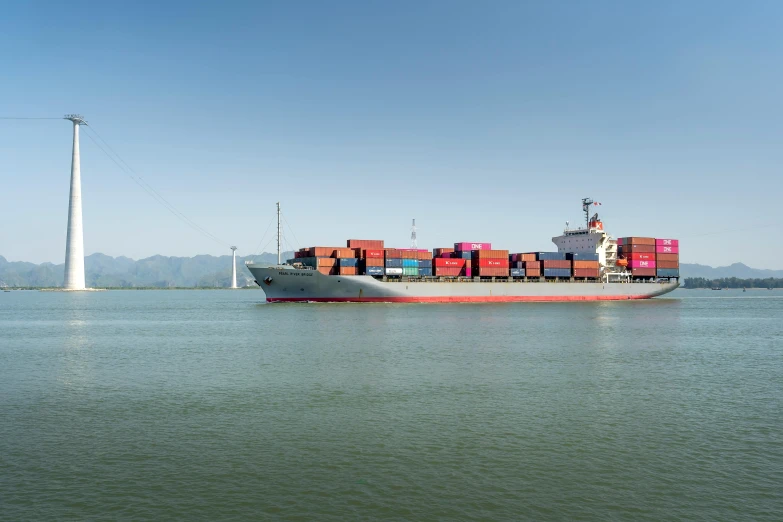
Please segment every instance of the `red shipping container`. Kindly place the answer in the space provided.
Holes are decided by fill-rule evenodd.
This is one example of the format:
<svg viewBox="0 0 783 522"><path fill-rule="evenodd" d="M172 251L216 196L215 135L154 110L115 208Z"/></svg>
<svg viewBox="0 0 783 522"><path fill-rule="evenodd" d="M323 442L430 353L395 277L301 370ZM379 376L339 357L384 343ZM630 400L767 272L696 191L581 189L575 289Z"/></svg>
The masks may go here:
<svg viewBox="0 0 783 522"><path fill-rule="evenodd" d="M675 261L679 262L679 254L664 254L660 253L656 255L657 261Z"/></svg>
<svg viewBox="0 0 783 522"><path fill-rule="evenodd" d="M679 248L678 246L674 246L658 245L660 246L656 246L656 253L674 254L678 254L679 252Z"/></svg>
<svg viewBox="0 0 783 522"><path fill-rule="evenodd" d="M625 258L629 260L655 260L656 256L654 253L631 252L625 255Z"/></svg>
<svg viewBox="0 0 783 522"><path fill-rule="evenodd" d="M502 268L509 269L509 263L507 259L502 259L491 258L487 259L478 259L472 264L473 268Z"/></svg>
<svg viewBox="0 0 783 522"><path fill-rule="evenodd" d="M466 264L467 259L453 258L433 258L433 265L436 267L450 267L463 268Z"/></svg>
<svg viewBox="0 0 783 522"><path fill-rule="evenodd" d="M440 266L433 268L433 275L443 277L447 276L450 277L455 277L460 276L463 272L463 267L450 267Z"/></svg>
<svg viewBox="0 0 783 522"><path fill-rule="evenodd" d="M336 250L338 250L342 247L331 247L317 246L309 248L309 257L333 257Z"/></svg>
<svg viewBox="0 0 783 522"><path fill-rule="evenodd" d="M370 249L384 249L384 240L369 240L349 239L347 242L347 247L351 248Z"/></svg>
<svg viewBox="0 0 783 522"><path fill-rule="evenodd" d="M543 268L546 269L558 268L559 269L571 269L572 265L570 260L545 260L540 263L543 263Z"/></svg>
<svg viewBox="0 0 783 522"><path fill-rule="evenodd" d="M679 268L679 261L666 261L658 260L656 263L656 268L661 269L675 269Z"/></svg>
<svg viewBox="0 0 783 522"><path fill-rule="evenodd" d="M362 252L361 257L366 259L367 258L377 258L384 259L384 250L380 249L363 249Z"/></svg>
<svg viewBox="0 0 783 522"><path fill-rule="evenodd" d="M674 246L678 247L680 242L676 239L656 239L656 246Z"/></svg>
<svg viewBox="0 0 783 522"><path fill-rule="evenodd" d="M632 276L641 277L652 277L656 276L656 268L632 268L631 270Z"/></svg>
<svg viewBox="0 0 783 522"><path fill-rule="evenodd" d="M385 257L388 258L402 258L402 253L400 250L396 249L385 249Z"/></svg>
<svg viewBox="0 0 783 522"><path fill-rule="evenodd" d="M618 245L622 245L623 243L624 238L619 238L616 240L616 244Z"/></svg>
<svg viewBox="0 0 783 522"><path fill-rule="evenodd" d="M385 263L383 258L368 258L364 260L364 265L367 266L379 266L384 267Z"/></svg>
<svg viewBox="0 0 783 522"><path fill-rule="evenodd" d="M454 247L456 251L462 251L485 250L491 250L491 243L482 243L462 242L458 242L460 243L455 243Z"/></svg>
<svg viewBox="0 0 783 522"><path fill-rule="evenodd" d="M599 277L599 269L583 268L574 268L574 277L595 278Z"/></svg>
<svg viewBox="0 0 783 522"><path fill-rule="evenodd" d="M524 261L524 267L526 270L529 269L539 270L540 272L541 266L541 262L539 261Z"/></svg>

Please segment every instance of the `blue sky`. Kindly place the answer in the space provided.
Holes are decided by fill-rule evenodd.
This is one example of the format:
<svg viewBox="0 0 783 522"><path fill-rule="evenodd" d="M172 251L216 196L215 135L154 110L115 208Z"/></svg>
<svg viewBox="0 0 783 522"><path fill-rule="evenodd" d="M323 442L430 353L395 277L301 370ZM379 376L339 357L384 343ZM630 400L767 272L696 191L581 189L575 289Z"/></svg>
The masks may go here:
<svg viewBox="0 0 783 522"><path fill-rule="evenodd" d="M581 218L579 200L587 195L603 203L599 210L610 234L681 238L683 261L722 266L739 260L758 268L783 268L778 201L783 190L782 2L519 2L374 2L124 3L9 3L0 19L0 116L46 117L80 112L122 158L183 213L245 256L256 250L280 200L288 224L286 242L292 246L342 244L347 237L382 238L391 246L407 246L411 218L417 218L420 246L431 248L459 241L487 241L514 251L552 250L551 237ZM57 120L0 121L0 254L11 260L63 262L71 146L71 123ZM81 146L86 251L134 257L231 253L226 247L192 230L141 190L84 135Z"/></svg>

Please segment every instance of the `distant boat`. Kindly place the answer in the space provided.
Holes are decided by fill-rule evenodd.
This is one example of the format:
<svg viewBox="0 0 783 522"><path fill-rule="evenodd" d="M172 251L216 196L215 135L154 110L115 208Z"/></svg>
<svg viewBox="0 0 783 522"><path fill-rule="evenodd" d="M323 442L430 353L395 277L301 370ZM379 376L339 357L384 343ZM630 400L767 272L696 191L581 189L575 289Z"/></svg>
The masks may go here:
<svg viewBox="0 0 783 522"><path fill-rule="evenodd" d="M712 290L722 290L722 288L718 287L713 287Z"/></svg>
<svg viewBox="0 0 783 522"><path fill-rule="evenodd" d="M746 288L743 288L743 292L746 292Z"/></svg>

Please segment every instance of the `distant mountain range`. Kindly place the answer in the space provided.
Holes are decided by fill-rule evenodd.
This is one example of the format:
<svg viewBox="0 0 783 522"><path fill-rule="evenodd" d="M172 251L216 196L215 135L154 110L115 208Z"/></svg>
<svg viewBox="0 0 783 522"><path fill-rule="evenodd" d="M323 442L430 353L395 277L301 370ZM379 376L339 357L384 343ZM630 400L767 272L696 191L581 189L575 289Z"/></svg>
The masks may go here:
<svg viewBox="0 0 783 522"><path fill-rule="evenodd" d="M231 256L200 255L193 257L169 257L158 255L136 261L126 257L113 257L97 253L85 257L86 285L94 288L117 287L211 287L230 287L231 265ZM9 262L0 255L0 287L59 287L63 285L64 264L16 262ZM726 267L713 267L696 264L681 264L681 277L700 277L711 279L734 277L741 278L783 278L783 270L765 270L751 268L741 263L736 263ZM237 257L237 282L239 286L253 285L253 278L243 265L246 260L271 263L276 261L276 254L264 253L256 256ZM283 259L292 258L293 252L285 252Z"/></svg>

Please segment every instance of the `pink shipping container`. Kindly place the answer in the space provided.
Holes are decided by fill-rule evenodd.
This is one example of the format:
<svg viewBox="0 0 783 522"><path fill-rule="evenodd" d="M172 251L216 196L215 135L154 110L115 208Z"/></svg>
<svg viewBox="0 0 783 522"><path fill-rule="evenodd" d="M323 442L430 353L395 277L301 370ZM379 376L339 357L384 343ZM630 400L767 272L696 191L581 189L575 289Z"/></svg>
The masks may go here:
<svg viewBox="0 0 783 522"><path fill-rule="evenodd" d="M649 260L630 260L628 265L632 268L656 268L656 262Z"/></svg>
<svg viewBox="0 0 783 522"><path fill-rule="evenodd" d="M459 243L455 243L454 248L458 251L486 250L491 250L491 243L480 243L462 242Z"/></svg>
<svg viewBox="0 0 783 522"><path fill-rule="evenodd" d="M671 246L678 247L680 242L676 239L656 239L656 246Z"/></svg>
<svg viewBox="0 0 783 522"><path fill-rule="evenodd" d="M679 247L677 246L673 246L657 245L656 248L656 253L667 254L678 254L679 252Z"/></svg>
<svg viewBox="0 0 783 522"><path fill-rule="evenodd" d="M471 266L467 265L465 269L465 277L472 277L472 270Z"/></svg>

